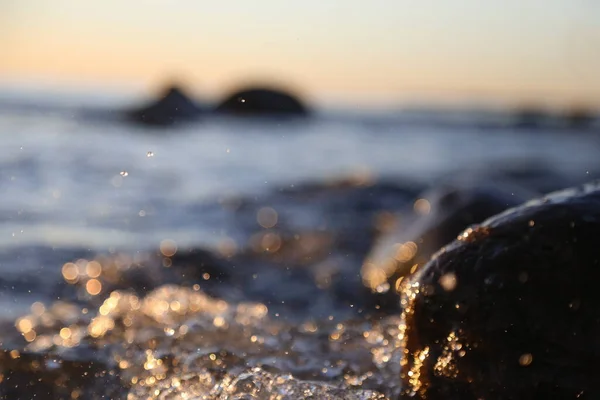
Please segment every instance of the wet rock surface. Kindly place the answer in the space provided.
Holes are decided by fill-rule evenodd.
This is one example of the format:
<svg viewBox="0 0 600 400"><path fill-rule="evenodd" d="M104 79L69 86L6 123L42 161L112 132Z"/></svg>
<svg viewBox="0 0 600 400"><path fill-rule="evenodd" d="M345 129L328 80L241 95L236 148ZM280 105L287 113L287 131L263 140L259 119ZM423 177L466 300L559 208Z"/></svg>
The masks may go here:
<svg viewBox="0 0 600 400"><path fill-rule="evenodd" d="M445 247L409 281L402 284L404 313L401 325L405 351L402 363L403 398L440 399L488 399L597 398L600 394L597 383L600 378L598 363L598 336L600 332L600 296L596 287L600 274L600 251L597 240L600 230L600 185L591 184L580 188L559 192L505 212L463 232L458 239Z"/></svg>

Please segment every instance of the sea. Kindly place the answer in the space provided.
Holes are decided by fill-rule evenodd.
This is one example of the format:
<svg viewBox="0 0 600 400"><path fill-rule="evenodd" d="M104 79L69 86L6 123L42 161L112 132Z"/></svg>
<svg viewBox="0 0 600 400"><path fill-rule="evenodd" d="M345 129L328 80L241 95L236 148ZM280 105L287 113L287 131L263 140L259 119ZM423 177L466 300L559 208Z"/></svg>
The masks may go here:
<svg viewBox="0 0 600 400"><path fill-rule="evenodd" d="M42 312L67 303L89 311L104 304L92 298L96 288L87 286L88 297L43 289L53 282L78 281L65 272L65 265L79 265L80 276L83 272L95 257L151 253L166 247L181 249L197 248L218 252L224 242L243 247L242 240L254 232L274 223L230 212L228 199L269 208L262 216L283 216L286 203L284 192L297 193L307 188L345 180L377 182L385 181L408 193L389 206L393 211L412 204L419 192L452 175L477 172L498 166L547 169L564 177L564 182L582 182L595 178L600 170L600 136L597 130L576 131L558 128L514 127L506 118L478 111L367 110L324 110L305 120L280 120L207 117L193 123L163 128L151 128L130 124L116 117L119 104L94 108L94 102L64 104L52 98L29 95L15 99L5 96L0 99L0 266L0 318L32 345L40 341L43 329L52 344L30 349L35 354L76 347L81 342L108 336L109 326L96 331L85 318L72 317L69 323L48 322L31 338ZM120 379L128 379L128 398L186 398L224 398L259 398L267 386L278 393L298 393L300 386L320 398L389 398L398 390L382 365L395 360L386 338L396 318L384 327L353 327L364 340L365 328L381 335L364 345L374 364L351 369L286 359L290 339L273 339L281 332L251 321L241 322L245 330L234 328L236 316L215 311L218 307L252 301L248 316L278 319L258 294L244 300L244 292L234 300L224 299L210 310L210 319L195 317L199 331L207 320L212 330L230 324L230 337L206 341L207 363L223 348L228 348L227 356L245 359L237 364L253 369L241 378L239 370L227 369L220 375L210 375L203 390L188 382L163 384L170 371L143 378L151 366ZM313 229L328 217L320 207L328 195L326 191L319 197L305 200L295 226ZM193 331L193 325L165 321L146 312L150 322L134 321L132 325L165 326L162 335L170 340ZM201 284L185 294L183 286L158 287L145 298L204 296ZM300 354L308 344L308 333L316 331L322 317L316 315L309 326L288 322L302 338L293 350ZM228 349L241 336L263 344L254 356ZM112 368L122 371L139 360L123 350ZM337 318L326 341L335 342L345 331ZM155 347L143 354L147 363L156 362ZM229 389L250 397L226 397ZM262 366L267 358L278 367L270 370ZM98 316L112 315L101 307ZM189 364L185 374L197 371ZM82 330L73 344L78 325ZM181 306L171 302L171 312ZM311 375L306 372L312 368L320 373ZM230 376L227 387L222 374ZM220 300L201 297L202 302ZM311 209L319 209L320 214L311 214Z"/></svg>

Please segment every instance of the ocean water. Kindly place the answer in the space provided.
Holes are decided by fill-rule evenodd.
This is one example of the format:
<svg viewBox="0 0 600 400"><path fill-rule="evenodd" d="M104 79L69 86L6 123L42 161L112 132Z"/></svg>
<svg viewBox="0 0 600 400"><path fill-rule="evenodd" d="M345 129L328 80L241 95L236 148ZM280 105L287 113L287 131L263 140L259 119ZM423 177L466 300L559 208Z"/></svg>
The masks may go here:
<svg viewBox="0 0 600 400"><path fill-rule="evenodd" d="M498 163L539 163L575 177L583 177L595 169L600 140L596 135L557 131L543 132L505 129L488 131L466 124L456 127L418 125L405 123L399 118L389 121L325 118L287 123L214 119L191 125L169 129L146 129L109 120L104 121L79 119L75 110L53 113L28 113L0 112L0 130L3 140L0 175L3 195L0 203L1 247L42 245L59 246L79 246L105 251L108 247L147 248L168 237L185 244L206 244L223 227L210 215L203 215L198 206L225 196L252 196L275 188L357 174L404 178L429 183L447 173Z"/></svg>
<svg viewBox="0 0 600 400"><path fill-rule="evenodd" d="M230 199L257 200L311 183L328 182L343 178L374 181L384 179L416 193L447 175L484 170L494 165L532 165L550 169L565 177L565 182L580 182L597 176L600 139L595 133L554 130L542 131L505 128L486 129L474 114L456 124L417 122L402 113L366 117L325 113L307 121L279 121L209 118L194 124L164 129L152 129L126 124L110 118L88 118L79 114L76 108L62 107L52 110L0 108L0 132L3 142L0 154L0 295L1 319L13 323L17 317L28 314L33 301L43 302L47 311L55 301L83 301L79 296L54 298L40 289L44 281L62 281L61 267L81 257L90 260L97 254L142 253L155 251L167 240L181 248L218 249L223 240L239 240L260 228L255 220L248 222L223 206ZM245 360L240 365L256 368L270 359L280 373L292 373L294 378L275 378L271 370L252 370L245 379L228 369L235 393L258 391L254 386L234 386L244 379L269 383L283 391L309 384L292 379L332 380L349 388L376 389L387 395L396 394L394 385L384 386L396 368L384 366L392 363L394 346L389 336L397 321L393 319L345 330L335 325L327 343L334 348L341 334L351 338L334 351L345 353L361 348L373 356L373 364L357 366L352 374L340 367L306 364L304 371L297 359L286 367L285 346L307 346L294 357L311 357L332 363L331 348L326 355L314 355L317 347L309 338L312 327L303 325L302 333L289 334L291 328L252 322L239 322L239 314L214 311L217 305L210 307L210 321L197 317L197 324L207 323L213 330L229 322L233 342L237 336L267 338L267 331L274 332L271 354L266 355L257 350L237 349L244 354L255 351L262 364ZM192 328L178 320L165 322L166 314L155 315L148 304L151 323L133 322L137 329L148 328L168 334L176 327L183 336ZM144 299L149 302L178 297L205 302L205 298L179 287L157 289ZM318 208L320 199L303 202L296 225L318 226L305 221L327 217L302 211ZM69 328L73 338L78 325L92 333L93 338L106 340L106 331L94 331L90 322L74 318ZM241 312L262 319L264 312L259 294L245 300L243 293L239 299L254 302ZM327 386L310 386L318 398L350 398L350 392L339 393ZM175 393L175 387L203 393L201 388L162 382L159 390ZM133 385L130 398L145 398L149 385ZM227 347L216 339L216 330L209 349ZM46 330L65 328L56 317ZM126 376L137 382L149 369ZM352 392L359 398L379 398L375 394ZM366 341L365 331L371 331L382 337ZM88 308L102 304L87 296ZM115 302L113 320L122 317ZM189 350L169 344L188 357ZM345 365L356 365L357 356ZM39 346L38 351L48 351L48 347ZM286 208L285 196L279 202ZM322 375L309 374L313 369ZM78 347L60 342L65 347Z"/></svg>

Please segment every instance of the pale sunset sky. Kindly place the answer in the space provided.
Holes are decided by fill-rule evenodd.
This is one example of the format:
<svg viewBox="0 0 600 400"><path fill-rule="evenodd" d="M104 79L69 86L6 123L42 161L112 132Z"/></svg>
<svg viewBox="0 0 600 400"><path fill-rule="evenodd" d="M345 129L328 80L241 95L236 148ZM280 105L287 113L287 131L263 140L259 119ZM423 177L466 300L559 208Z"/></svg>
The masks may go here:
<svg viewBox="0 0 600 400"><path fill-rule="evenodd" d="M248 79L287 82L307 96L316 100L335 97L361 103L414 99L432 101L495 100L512 103L535 102L557 104L600 104L600 0L234 0L0 0L0 83L43 82L58 86L96 85L110 87L131 84L152 90L176 76L199 93L218 94Z"/></svg>

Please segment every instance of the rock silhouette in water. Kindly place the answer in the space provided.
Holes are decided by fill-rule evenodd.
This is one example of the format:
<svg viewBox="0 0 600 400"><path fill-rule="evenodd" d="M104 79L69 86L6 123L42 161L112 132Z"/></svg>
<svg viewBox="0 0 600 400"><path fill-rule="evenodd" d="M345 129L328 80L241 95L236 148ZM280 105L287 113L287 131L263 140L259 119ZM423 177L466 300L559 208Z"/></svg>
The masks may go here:
<svg viewBox="0 0 600 400"><path fill-rule="evenodd" d="M397 297L398 283L406 276L427 262L432 254L445 244L455 239L460 232L469 226L532 198L539 194L509 184L461 181L456 180L437 186L421 195L407 211L400 215L397 229L379 239L366 258L361 270L363 284L376 296L377 304L385 309L395 310L399 307Z"/></svg>
<svg viewBox="0 0 600 400"><path fill-rule="evenodd" d="M285 116L304 116L308 114L308 110L304 104L298 98L291 94L280 90L264 88L248 88L234 93L229 96L215 108L217 113L243 116L257 115L262 116L272 115Z"/></svg>
<svg viewBox="0 0 600 400"><path fill-rule="evenodd" d="M159 99L152 103L143 107L126 112L126 118L139 124L159 126L167 126L184 121L190 121L198 118L201 114L202 110L186 95L182 89L176 86L172 86L163 92Z"/></svg>
<svg viewBox="0 0 600 400"><path fill-rule="evenodd" d="M574 108L565 114L564 117L565 123L568 128L576 130L586 130L592 128L596 119L593 111L582 108Z"/></svg>
<svg viewBox="0 0 600 400"><path fill-rule="evenodd" d="M556 193L505 212L463 232L458 239L444 248L410 280L402 284L403 319L401 323L404 353L400 371L404 387L402 398L430 399L527 399L570 398L593 399L600 398L600 370L597 366L600 359L600 291L597 286L600 279L600 185L592 184Z"/></svg>
<svg viewBox="0 0 600 400"><path fill-rule="evenodd" d="M549 115L543 110L536 107L524 107L520 109L515 111L513 117L513 121L512 126L517 129L537 130L543 128L547 126L549 122Z"/></svg>

